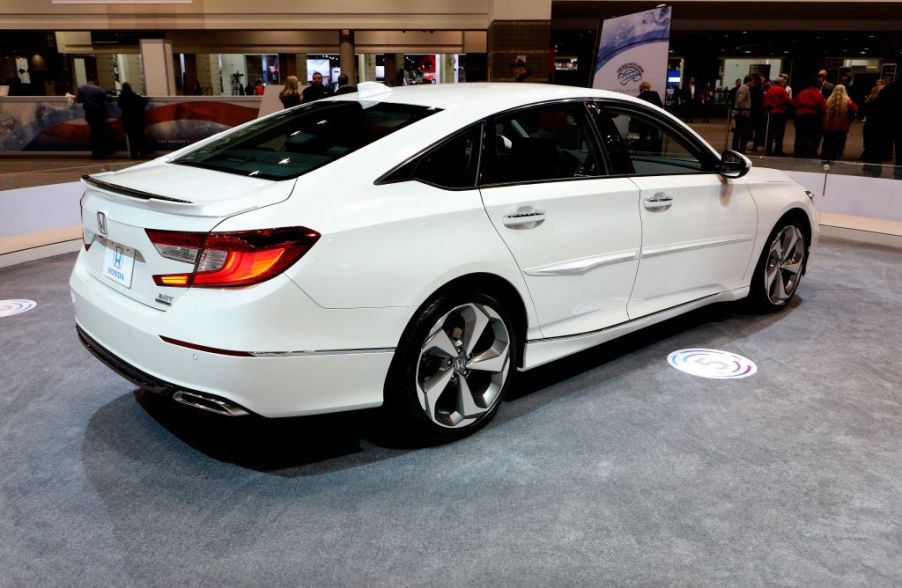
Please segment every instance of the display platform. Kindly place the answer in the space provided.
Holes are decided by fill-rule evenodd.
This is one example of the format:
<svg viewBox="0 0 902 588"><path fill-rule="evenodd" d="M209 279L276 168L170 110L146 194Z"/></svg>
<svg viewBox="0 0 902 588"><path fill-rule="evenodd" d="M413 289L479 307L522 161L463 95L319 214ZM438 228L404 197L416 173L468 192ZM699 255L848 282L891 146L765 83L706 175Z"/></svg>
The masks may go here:
<svg viewBox="0 0 902 588"><path fill-rule="evenodd" d="M746 314L733 304L710 307L522 375L494 422L480 433L451 445L417 450L397 445L371 412L273 422L229 420L158 400L140 392L91 357L77 341L66 282L75 257L70 254L0 269L0 298L37 302L31 311L0 318L0 557L4 585L176 585L442 586L743 585L902 585L899 532L902 527L902 337L902 251L824 238L818 247L795 300L785 312L766 316ZM740 355L756 365L756 373L739 379L708 379L675 370L667 361L671 352L700 348Z"/></svg>

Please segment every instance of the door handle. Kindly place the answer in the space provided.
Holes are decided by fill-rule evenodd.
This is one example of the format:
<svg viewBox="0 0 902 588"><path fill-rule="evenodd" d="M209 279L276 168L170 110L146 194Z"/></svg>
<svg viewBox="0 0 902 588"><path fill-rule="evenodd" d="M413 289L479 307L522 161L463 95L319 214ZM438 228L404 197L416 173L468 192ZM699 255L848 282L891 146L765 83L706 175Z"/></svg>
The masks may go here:
<svg viewBox="0 0 902 588"><path fill-rule="evenodd" d="M519 230L536 228L544 222L546 218L544 211L536 209L530 206L520 207L515 213L506 215L502 219L504 226L511 229Z"/></svg>
<svg viewBox="0 0 902 588"><path fill-rule="evenodd" d="M672 205L673 199L662 192L658 192L651 197L644 199L644 208L650 211L661 211L669 209Z"/></svg>

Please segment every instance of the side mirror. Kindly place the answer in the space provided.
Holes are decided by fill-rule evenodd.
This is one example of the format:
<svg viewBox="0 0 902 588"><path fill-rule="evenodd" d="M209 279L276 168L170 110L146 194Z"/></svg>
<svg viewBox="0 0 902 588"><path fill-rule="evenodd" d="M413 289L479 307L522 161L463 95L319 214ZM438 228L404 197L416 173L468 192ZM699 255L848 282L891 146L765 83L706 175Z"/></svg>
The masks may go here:
<svg viewBox="0 0 902 588"><path fill-rule="evenodd" d="M720 172L724 177L731 178L739 178L748 173L752 166L752 162L747 157L736 151L732 150L725 150L722 155L720 165Z"/></svg>

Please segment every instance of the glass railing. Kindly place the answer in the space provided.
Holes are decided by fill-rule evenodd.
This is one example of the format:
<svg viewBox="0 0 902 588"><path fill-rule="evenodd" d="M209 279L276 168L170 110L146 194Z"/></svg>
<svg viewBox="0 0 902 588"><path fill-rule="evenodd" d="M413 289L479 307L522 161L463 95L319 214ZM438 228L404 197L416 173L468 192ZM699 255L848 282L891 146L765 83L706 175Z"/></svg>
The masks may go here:
<svg viewBox="0 0 902 588"><path fill-rule="evenodd" d="M76 250L81 237L79 200L83 190L78 181L81 175L106 171L126 162L106 163L101 164L87 159L61 161L55 158L44 157L20 158L0 158L0 268L37 258Z"/></svg>
<svg viewBox="0 0 902 588"><path fill-rule="evenodd" d="M883 233L902 236L902 167L886 164L882 165L866 164L858 160L863 151L863 123L854 121L847 135L843 156L834 161L793 157L795 134L793 119L788 119L783 142L785 157L765 156L759 140L759 150L753 149L753 141L749 141L747 155L756 167L769 167L785 171L815 195L815 203L822 225ZM708 123L689 124L713 146L719 150L731 148L733 134L731 118L720 118ZM766 137L768 120L764 120L763 132Z"/></svg>
<svg viewBox="0 0 902 588"><path fill-rule="evenodd" d="M89 150L89 131L82 106L65 97L0 97L0 154L16 154L84 152ZM260 110L261 97L221 96L148 97L145 125L145 133L149 148L156 152L174 150L221 131L256 118ZM109 150L115 152L128 152L121 111L113 98L107 105L107 137L105 143Z"/></svg>
<svg viewBox="0 0 902 588"><path fill-rule="evenodd" d="M79 181L81 176L110 171L116 171L134 165L139 162L126 159L110 159L97 161L84 157L61 157L41 156L39 157L0 157L0 191L20 189Z"/></svg>
<svg viewBox="0 0 902 588"><path fill-rule="evenodd" d="M754 166L781 169L815 195L814 202L822 225L898 236L902 236L902 166L868 164L851 161L830 161L761 156L751 158Z"/></svg>

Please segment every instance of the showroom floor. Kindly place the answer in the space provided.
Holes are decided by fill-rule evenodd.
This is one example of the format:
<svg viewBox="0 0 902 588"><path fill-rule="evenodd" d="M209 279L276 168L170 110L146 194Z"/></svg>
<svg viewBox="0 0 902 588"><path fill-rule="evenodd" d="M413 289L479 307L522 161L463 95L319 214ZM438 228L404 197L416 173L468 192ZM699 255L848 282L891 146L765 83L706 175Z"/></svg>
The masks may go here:
<svg viewBox="0 0 902 588"><path fill-rule="evenodd" d="M424 586L749 585L821 586L902 584L902 251L824 239L792 307L781 314L755 317L727 304L704 310L528 373L489 428L459 443L427 449L400 448L375 426L376 412L265 423L223 420L148 397L96 361L77 342L66 284L72 254L0 270L0 299L35 299L38 308L0 322L0 586L160 585ZM758 364L758 374L742 380L707 380L676 371L665 362L670 351L689 347L716 348L744 355Z"/></svg>

